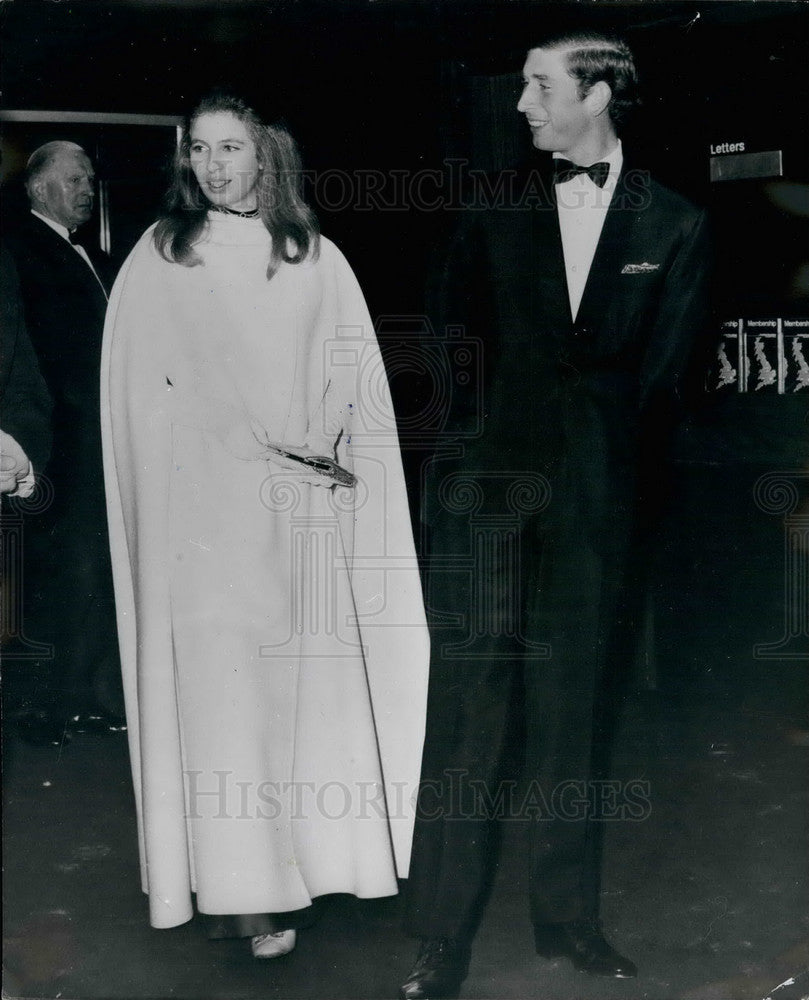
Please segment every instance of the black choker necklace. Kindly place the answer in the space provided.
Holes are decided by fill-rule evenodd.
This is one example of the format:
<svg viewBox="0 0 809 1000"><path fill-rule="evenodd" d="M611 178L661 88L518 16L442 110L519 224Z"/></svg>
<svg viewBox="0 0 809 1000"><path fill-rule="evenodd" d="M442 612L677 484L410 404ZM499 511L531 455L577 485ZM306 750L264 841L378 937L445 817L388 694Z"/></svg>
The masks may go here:
<svg viewBox="0 0 809 1000"><path fill-rule="evenodd" d="M258 208L246 212L242 212L223 206L211 204L211 207L216 211L225 214L247 219L254 219L259 217L259 212Z"/></svg>

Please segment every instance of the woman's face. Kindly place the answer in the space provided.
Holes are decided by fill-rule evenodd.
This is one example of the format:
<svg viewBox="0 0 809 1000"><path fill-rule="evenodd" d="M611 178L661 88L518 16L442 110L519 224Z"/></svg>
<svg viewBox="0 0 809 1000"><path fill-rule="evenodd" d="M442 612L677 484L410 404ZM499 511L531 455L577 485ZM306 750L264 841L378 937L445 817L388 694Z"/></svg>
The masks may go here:
<svg viewBox="0 0 809 1000"><path fill-rule="evenodd" d="M190 133L190 165L202 190L212 204L238 211L251 211L257 207L257 185L261 172L254 142L249 136L246 125L230 112L201 113L192 123Z"/></svg>

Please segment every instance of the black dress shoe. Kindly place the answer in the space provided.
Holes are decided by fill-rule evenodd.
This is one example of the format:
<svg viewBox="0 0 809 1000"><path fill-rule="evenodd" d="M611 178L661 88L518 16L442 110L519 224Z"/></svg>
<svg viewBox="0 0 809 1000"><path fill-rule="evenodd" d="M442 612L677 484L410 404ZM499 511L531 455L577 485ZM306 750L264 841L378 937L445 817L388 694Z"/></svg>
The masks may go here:
<svg viewBox="0 0 809 1000"><path fill-rule="evenodd" d="M637 974L637 968L632 961L620 955L604 938L597 921L578 920L569 922L535 925L534 931L537 954L544 958L568 957L576 969L592 974L617 978L634 978Z"/></svg>
<svg viewBox="0 0 809 1000"><path fill-rule="evenodd" d="M66 729L65 723L49 712L43 711L21 713L13 719L17 733L24 742L32 746L39 747L53 746L57 747L70 742L70 736Z"/></svg>
<svg viewBox="0 0 809 1000"><path fill-rule="evenodd" d="M407 979L400 988L399 996L404 1000L450 1000L457 997L462 983L467 976L471 950L467 944L453 939L443 938L429 938L423 940L415 963Z"/></svg>

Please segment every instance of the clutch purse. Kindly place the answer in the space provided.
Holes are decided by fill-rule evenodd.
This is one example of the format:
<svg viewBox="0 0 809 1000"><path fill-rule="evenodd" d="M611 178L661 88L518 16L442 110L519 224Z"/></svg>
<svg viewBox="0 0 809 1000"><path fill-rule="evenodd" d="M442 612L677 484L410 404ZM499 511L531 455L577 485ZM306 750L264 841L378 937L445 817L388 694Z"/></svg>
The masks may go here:
<svg viewBox="0 0 809 1000"><path fill-rule="evenodd" d="M275 446L270 446L269 450L289 460L298 463L309 471L317 473L337 485L352 488L356 485L356 476L351 472L325 456L300 456Z"/></svg>

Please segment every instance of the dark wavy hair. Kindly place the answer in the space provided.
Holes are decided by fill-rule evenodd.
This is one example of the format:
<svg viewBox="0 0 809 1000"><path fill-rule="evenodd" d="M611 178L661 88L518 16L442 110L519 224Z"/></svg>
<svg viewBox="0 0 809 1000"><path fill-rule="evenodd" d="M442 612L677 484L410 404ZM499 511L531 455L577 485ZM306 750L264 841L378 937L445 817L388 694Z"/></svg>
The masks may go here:
<svg viewBox="0 0 809 1000"><path fill-rule="evenodd" d="M626 42L616 36L593 31L575 31L548 37L532 47L561 51L565 54L569 73L578 83L579 96L583 99L597 82L604 81L610 86L612 96L608 109L612 122L617 126L622 125L640 102L637 73L632 52Z"/></svg>
<svg viewBox="0 0 809 1000"><path fill-rule="evenodd" d="M311 256L315 259L319 252L319 227L315 215L302 199L299 188L302 176L300 157L294 140L285 128L278 124L266 125L252 107L238 95L225 89L216 89L201 99L188 117L173 161L171 181L154 234L155 247L164 259L187 266L194 266L203 262L193 248L206 228L210 203L201 190L190 164L190 135L193 124L203 114L229 112L243 123L256 148L257 158L263 167L257 186L259 214L272 239L272 251L267 273L268 280L273 276L282 262L296 264Z"/></svg>

